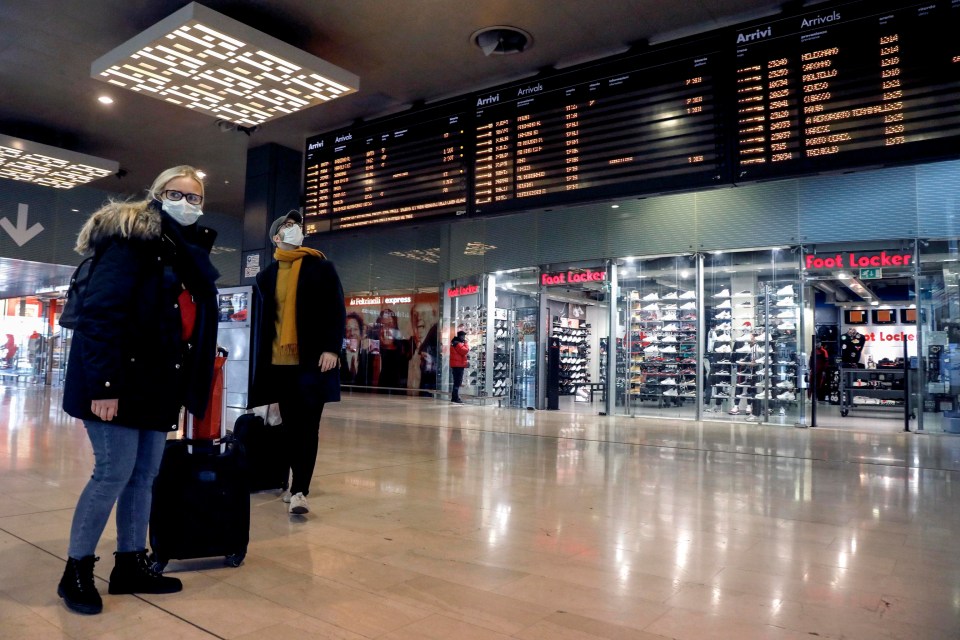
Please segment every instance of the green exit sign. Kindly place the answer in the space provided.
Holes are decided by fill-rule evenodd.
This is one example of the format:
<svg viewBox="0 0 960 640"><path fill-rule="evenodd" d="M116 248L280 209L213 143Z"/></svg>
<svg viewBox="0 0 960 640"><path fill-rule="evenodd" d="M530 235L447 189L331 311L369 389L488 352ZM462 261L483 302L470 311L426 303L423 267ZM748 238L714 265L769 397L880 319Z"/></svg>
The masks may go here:
<svg viewBox="0 0 960 640"><path fill-rule="evenodd" d="M882 268L860 268L860 279L882 279Z"/></svg>

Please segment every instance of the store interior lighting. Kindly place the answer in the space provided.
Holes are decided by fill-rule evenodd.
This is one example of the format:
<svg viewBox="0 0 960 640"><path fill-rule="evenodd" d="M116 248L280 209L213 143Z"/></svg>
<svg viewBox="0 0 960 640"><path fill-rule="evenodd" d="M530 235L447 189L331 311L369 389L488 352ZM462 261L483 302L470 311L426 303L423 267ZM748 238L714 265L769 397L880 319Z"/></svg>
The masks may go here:
<svg viewBox="0 0 960 640"><path fill-rule="evenodd" d="M250 127L356 92L359 88L359 78L354 74L194 2L187 5L93 62L90 76L120 87L214 116L220 120Z"/></svg>
<svg viewBox="0 0 960 640"><path fill-rule="evenodd" d="M61 189L69 189L117 173L120 169L118 162L12 137L0 135L0 177Z"/></svg>

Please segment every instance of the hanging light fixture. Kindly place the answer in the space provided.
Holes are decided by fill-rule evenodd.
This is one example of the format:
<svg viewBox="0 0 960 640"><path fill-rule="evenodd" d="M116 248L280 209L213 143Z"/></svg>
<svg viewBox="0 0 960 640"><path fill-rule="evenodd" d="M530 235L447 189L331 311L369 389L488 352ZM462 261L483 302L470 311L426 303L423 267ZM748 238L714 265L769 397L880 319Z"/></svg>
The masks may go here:
<svg viewBox="0 0 960 640"><path fill-rule="evenodd" d="M194 2L184 7L93 62L90 73L94 78L180 106L199 111L242 126L253 126L356 92L359 88L359 78L354 74Z"/></svg>
<svg viewBox="0 0 960 640"><path fill-rule="evenodd" d="M0 135L0 177L62 189L69 189L117 173L120 169L118 162L71 151L13 137Z"/></svg>

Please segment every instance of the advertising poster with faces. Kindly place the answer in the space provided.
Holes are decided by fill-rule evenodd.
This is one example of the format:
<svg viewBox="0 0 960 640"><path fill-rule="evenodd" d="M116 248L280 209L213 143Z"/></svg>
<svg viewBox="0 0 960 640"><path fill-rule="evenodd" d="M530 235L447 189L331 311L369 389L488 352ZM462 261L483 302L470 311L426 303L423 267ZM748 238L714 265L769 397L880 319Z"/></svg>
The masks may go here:
<svg viewBox="0 0 960 640"><path fill-rule="evenodd" d="M340 356L341 383L347 385L400 389L435 389L437 384L438 348L439 295L435 293L402 293L373 295L346 295L346 315L344 341Z"/></svg>

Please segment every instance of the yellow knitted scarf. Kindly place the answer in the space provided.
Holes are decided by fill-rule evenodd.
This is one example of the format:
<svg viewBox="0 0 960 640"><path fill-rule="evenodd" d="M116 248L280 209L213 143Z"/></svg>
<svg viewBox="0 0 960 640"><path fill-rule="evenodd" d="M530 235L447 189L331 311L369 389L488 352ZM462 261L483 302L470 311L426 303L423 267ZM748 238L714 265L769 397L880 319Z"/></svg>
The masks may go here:
<svg viewBox="0 0 960 640"><path fill-rule="evenodd" d="M280 347L283 354L298 355L298 343L296 321L297 286L299 279L299 273L303 256L310 255L325 259L325 255L320 251L306 247L299 247L293 250L284 250L277 248L274 253L274 258L279 261L291 263L287 289L282 316L280 335Z"/></svg>

